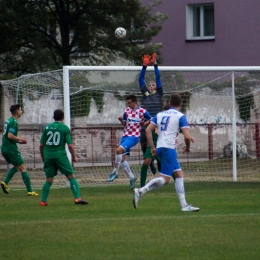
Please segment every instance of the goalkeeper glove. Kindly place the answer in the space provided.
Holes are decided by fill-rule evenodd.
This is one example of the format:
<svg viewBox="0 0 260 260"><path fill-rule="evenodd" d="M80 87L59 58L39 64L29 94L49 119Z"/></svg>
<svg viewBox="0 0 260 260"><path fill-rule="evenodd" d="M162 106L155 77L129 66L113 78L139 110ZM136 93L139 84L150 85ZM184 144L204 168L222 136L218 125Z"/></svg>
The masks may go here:
<svg viewBox="0 0 260 260"><path fill-rule="evenodd" d="M156 53L153 53L151 57L151 64L156 65L157 65L156 56L157 56Z"/></svg>
<svg viewBox="0 0 260 260"><path fill-rule="evenodd" d="M143 61L143 66L148 67L146 66L150 65L151 61L151 59L150 55L144 55L142 59Z"/></svg>

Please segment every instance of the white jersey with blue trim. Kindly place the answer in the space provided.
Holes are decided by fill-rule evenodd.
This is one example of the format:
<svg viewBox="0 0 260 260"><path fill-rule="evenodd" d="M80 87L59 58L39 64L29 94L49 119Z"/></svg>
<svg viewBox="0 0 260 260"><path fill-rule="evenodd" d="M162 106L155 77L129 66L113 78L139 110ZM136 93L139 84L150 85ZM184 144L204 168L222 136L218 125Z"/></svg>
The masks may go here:
<svg viewBox="0 0 260 260"><path fill-rule="evenodd" d="M166 110L159 113L153 118L151 122L156 125L157 125L158 129L158 133L157 148L163 147L166 148L176 149L177 139L179 132L180 129L185 128L189 128L187 120L185 115L174 108L170 108L169 110Z"/></svg>

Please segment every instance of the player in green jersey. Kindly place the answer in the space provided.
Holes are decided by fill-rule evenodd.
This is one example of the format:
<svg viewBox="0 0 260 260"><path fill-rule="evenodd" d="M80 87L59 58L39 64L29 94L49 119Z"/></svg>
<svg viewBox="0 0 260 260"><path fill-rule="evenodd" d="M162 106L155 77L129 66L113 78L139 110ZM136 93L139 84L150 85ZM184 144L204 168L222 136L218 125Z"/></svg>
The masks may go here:
<svg viewBox="0 0 260 260"><path fill-rule="evenodd" d="M38 196L38 194L32 190L30 178L24 164L24 161L18 149L17 143L24 144L28 143L26 137L18 137L18 124L17 119L22 116L22 112L20 104L15 104L10 107L10 111L12 115L4 124L4 129L3 133L1 151L3 156L8 164L12 164L14 167L9 170L4 180L1 184L1 187L4 193L9 194L8 188L8 184L16 172L20 171L28 193L28 196Z"/></svg>
<svg viewBox="0 0 260 260"><path fill-rule="evenodd" d="M48 206L47 200L50 190L50 188L56 175L58 170L67 177L70 183L70 187L73 193L74 199L74 204L80 204L84 205L88 204L88 202L80 198L80 188L78 183L75 177L73 168L69 160L65 148L66 143L67 145L72 157L72 162L77 162L78 160L76 156L74 146L72 143L70 129L63 123L64 119L64 113L61 109L54 110L54 115L53 117L55 121L44 128L40 141L40 151L42 159L44 163L44 169L46 177L46 181L42 188L42 195L41 199L40 206Z"/></svg>

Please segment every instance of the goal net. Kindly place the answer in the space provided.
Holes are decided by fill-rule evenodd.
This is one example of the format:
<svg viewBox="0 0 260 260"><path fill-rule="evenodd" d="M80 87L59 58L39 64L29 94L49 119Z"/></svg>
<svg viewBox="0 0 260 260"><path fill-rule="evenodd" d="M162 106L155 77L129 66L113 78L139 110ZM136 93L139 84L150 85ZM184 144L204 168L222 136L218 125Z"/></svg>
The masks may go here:
<svg viewBox="0 0 260 260"><path fill-rule="evenodd" d="M137 94L139 104L142 96L139 88L138 79L141 67L82 67L68 66L61 70L22 76L14 80L0 81L3 88L1 111L2 120L10 117L9 106L15 103L22 103L23 115L19 120L19 135L27 136L28 144L19 146L34 187L41 187L45 180L39 149L39 140L44 126L52 122L53 110L62 108L65 112L65 123L70 126L73 140L79 161L73 164L78 181L82 185L96 185L129 184L129 179L120 167L119 178L110 183L105 182L113 169L116 150L123 132L123 128L117 118L122 115L126 106L125 97L131 93ZM190 127L190 132L195 141L189 154L184 153L184 136L179 135L177 151L179 160L185 175L185 181L260 181L259 169L260 149L260 123L259 119L260 97L260 67L159 67L164 94L163 102L166 104L172 92L180 93L184 101L182 111L186 114ZM134 174L140 179L140 171L143 160L141 149L139 144L132 149L127 159ZM147 68L145 79L147 84L155 78L152 66ZM60 174L55 178L54 186L65 186L65 177ZM2 180L6 172L6 164L0 156L0 174ZM21 179L18 175L10 183L10 187L17 187L22 186ZM148 180L155 176L148 169Z"/></svg>

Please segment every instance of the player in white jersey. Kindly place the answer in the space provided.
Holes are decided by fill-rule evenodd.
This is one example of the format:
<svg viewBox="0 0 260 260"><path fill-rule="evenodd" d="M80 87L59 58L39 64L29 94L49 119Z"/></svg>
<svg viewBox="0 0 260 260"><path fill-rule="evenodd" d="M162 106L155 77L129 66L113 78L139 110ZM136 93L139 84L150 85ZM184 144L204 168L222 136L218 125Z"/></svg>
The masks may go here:
<svg viewBox="0 0 260 260"><path fill-rule="evenodd" d="M142 124L144 124L145 119L150 121L151 116L146 109L139 107L137 103L137 97L132 94L128 95L126 99L128 107L125 110L123 117L118 117L118 119L124 127L123 135L120 141L120 145L116 148L116 157L115 166L113 171L107 180L107 182L110 182L117 178L118 178L118 171L121 164L124 170L124 172L128 174L130 181L130 186L133 190L136 179L137 179L132 172L128 163L126 160L126 154L130 154L130 149L138 143L140 139L140 129Z"/></svg>
<svg viewBox="0 0 260 260"><path fill-rule="evenodd" d="M158 188L169 183L173 175L174 178L175 188L178 195L181 207L181 211L186 212L195 211L199 211L199 208L188 205L185 198L184 181L184 176L177 158L176 143L179 131L181 129L185 139L186 148L186 152L189 152L190 147L190 143L195 141L189 132L189 128L186 117L184 114L179 111L182 105L182 100L180 94L172 94L170 100L170 109L159 113L153 118L146 130L147 139L152 151L152 155L157 155L161 162L160 177L154 178L143 187L139 189L135 188L133 202L135 208L137 208L140 198L147 192ZM154 145L152 139L152 132L157 126L158 132L157 149Z"/></svg>

